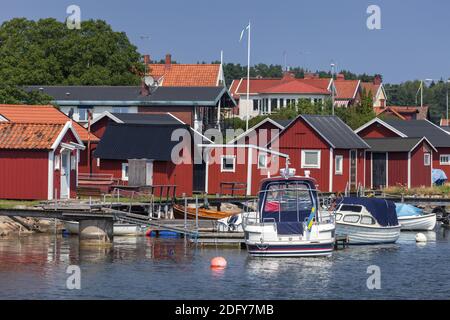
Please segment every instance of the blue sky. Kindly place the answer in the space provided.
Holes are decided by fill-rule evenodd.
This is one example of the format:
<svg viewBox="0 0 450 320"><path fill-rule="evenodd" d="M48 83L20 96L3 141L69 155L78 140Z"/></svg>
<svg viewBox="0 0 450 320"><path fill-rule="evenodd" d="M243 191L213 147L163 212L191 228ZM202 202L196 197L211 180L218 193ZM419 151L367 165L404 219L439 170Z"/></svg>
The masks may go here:
<svg viewBox="0 0 450 320"><path fill-rule="evenodd" d="M252 23L252 63L284 64L283 52L286 52L287 64L291 66L303 66L313 70L330 70L330 61L335 60L338 69L346 69L358 73L382 73L386 82L396 83L410 79L445 78L450 77L450 1L446 0L338 0L280 0L276 1L258 0L228 0L224 1L208 0L173 0L169 1L137 0L118 1L67 0L1 0L0 22L16 17L26 17L30 19L53 17L64 21L68 4L75 4L81 7L82 19L104 19L118 31L125 31L141 53L150 53L152 57L159 59L169 52L177 62L193 63L220 59L220 51L224 50L224 61L246 64L247 59L246 42L239 43L239 34L250 19ZM381 7L381 30L370 30L366 27L367 7L373 4ZM151 38L141 39L143 35Z"/></svg>

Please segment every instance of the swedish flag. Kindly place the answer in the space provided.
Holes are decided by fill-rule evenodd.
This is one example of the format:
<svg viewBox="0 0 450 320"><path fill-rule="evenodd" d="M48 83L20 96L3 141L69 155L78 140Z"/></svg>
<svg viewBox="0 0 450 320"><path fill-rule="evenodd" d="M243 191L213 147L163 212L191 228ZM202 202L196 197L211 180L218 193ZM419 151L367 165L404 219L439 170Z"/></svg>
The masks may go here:
<svg viewBox="0 0 450 320"><path fill-rule="evenodd" d="M312 207L311 212L307 221L307 227L308 231L310 231L314 222L315 218L316 207Z"/></svg>

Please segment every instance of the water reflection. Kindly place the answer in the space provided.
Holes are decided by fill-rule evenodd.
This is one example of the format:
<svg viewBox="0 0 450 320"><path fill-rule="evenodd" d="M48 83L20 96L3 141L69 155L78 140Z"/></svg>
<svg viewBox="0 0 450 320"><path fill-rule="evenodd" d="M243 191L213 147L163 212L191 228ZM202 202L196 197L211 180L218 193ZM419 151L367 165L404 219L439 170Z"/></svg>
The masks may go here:
<svg viewBox="0 0 450 320"><path fill-rule="evenodd" d="M77 236L65 237L50 235L36 235L18 238L0 239L0 298L102 298L199 299L236 299L329 298L353 299L358 298L448 298L448 288L450 284L450 268L446 265L450 255L450 243L449 230L436 229L436 232L425 233L430 240L422 247L415 243L415 233L402 233L398 243L390 245L374 246L355 246L334 252L332 258L253 258L248 256L246 250L228 249L217 247L197 247L182 239L171 239L136 237L116 237L111 247L81 247ZM65 286L67 265L79 264L83 273L83 290L75 292L67 290ZM375 294L366 289L367 269L371 265L378 265L383 271L383 290ZM224 256L229 263L226 269L210 269L210 259L216 256ZM428 271L433 265L433 273Z"/></svg>
<svg viewBox="0 0 450 320"><path fill-rule="evenodd" d="M270 257L266 258L248 257L246 261L246 266L247 274L251 277L277 282L284 278L288 277L290 286L294 285L299 288L326 288L331 278L333 263L332 257L308 257L286 258L274 258Z"/></svg>

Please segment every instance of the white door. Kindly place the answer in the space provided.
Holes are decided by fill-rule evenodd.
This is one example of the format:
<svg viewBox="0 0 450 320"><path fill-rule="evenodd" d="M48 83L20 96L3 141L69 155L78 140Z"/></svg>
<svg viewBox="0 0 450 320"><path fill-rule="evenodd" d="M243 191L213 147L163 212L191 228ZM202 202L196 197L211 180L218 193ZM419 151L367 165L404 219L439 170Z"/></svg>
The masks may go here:
<svg viewBox="0 0 450 320"><path fill-rule="evenodd" d="M148 161L146 164L146 185L150 186L153 185L153 161Z"/></svg>
<svg viewBox="0 0 450 320"><path fill-rule="evenodd" d="M60 194L60 198L63 199L68 199L70 196L70 152L68 151L63 151L61 154L61 169L60 171L61 175L60 179L61 181L60 190L61 188Z"/></svg>

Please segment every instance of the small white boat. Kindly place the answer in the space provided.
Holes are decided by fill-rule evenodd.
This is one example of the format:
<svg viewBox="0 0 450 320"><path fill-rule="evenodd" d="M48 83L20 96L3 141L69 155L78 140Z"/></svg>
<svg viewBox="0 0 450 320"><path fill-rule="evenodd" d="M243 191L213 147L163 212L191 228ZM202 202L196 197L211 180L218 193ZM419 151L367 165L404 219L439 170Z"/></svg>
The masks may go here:
<svg viewBox="0 0 450 320"><path fill-rule="evenodd" d="M418 231L430 231L434 229L436 225L437 219L436 214L432 213L424 213L421 209L411 205L403 203L396 203L396 211L399 223L401 224L401 230Z"/></svg>
<svg viewBox="0 0 450 320"><path fill-rule="evenodd" d="M124 223L114 223L113 228L113 235L116 236L124 236L137 235L141 235L145 234L146 230L146 226L140 226L132 224ZM65 230L71 234L79 234L79 222L75 221L65 221L64 224Z"/></svg>
<svg viewBox="0 0 450 320"><path fill-rule="evenodd" d="M336 236L347 236L350 245L381 244L394 243L399 239L401 227L397 219L394 202L373 198L344 198L338 205L335 215L336 223Z"/></svg>
<svg viewBox="0 0 450 320"><path fill-rule="evenodd" d="M270 178L262 181L259 196L257 212L243 213L243 227L247 249L250 255L268 257L327 256L331 255L334 249L335 237L335 226L332 215L321 210L318 199L318 192L315 187L316 183L313 179L285 174L287 170L282 173L283 177Z"/></svg>

